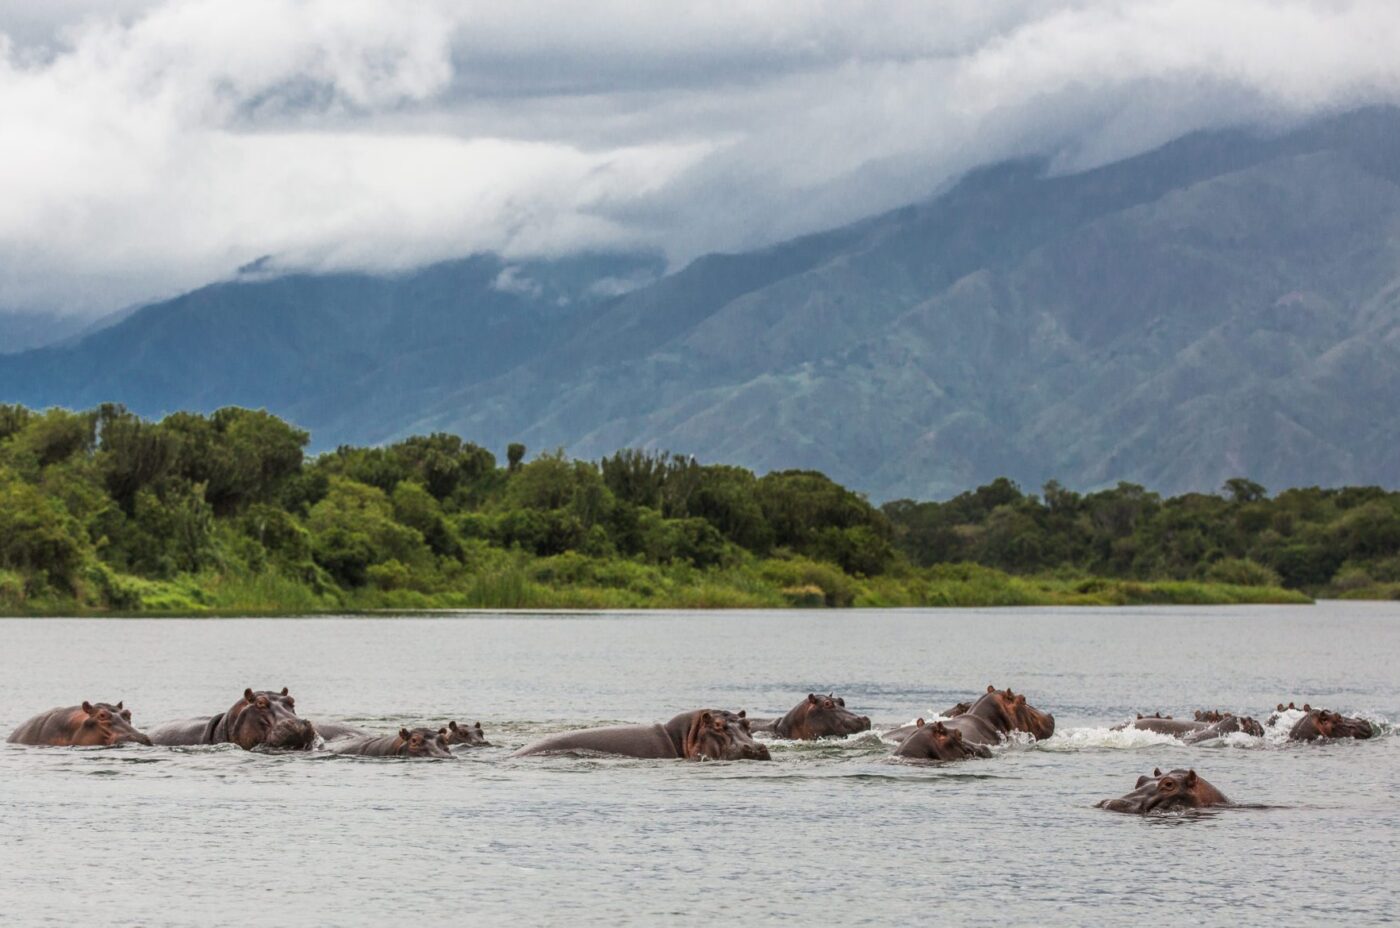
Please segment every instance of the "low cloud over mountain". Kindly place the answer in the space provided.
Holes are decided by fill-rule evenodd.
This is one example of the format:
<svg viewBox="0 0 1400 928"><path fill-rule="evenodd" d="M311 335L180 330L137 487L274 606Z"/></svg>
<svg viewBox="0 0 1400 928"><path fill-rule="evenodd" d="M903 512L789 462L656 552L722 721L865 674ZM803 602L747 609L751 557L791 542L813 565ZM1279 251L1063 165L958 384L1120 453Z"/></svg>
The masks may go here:
<svg viewBox="0 0 1400 928"><path fill-rule="evenodd" d="M739 3L690 11L668 4L477 3L375 0L90 0L0 2L0 308L100 313L219 280L264 254L280 270L400 270L489 250L513 260L608 250L661 252L677 268L703 252L754 249L919 199L975 165L1015 156L1043 154L1057 173L1077 171L1149 149L1188 130L1243 123L1285 125L1324 111L1400 99L1400 8L1387 0L1236 0L883 3Z"/></svg>

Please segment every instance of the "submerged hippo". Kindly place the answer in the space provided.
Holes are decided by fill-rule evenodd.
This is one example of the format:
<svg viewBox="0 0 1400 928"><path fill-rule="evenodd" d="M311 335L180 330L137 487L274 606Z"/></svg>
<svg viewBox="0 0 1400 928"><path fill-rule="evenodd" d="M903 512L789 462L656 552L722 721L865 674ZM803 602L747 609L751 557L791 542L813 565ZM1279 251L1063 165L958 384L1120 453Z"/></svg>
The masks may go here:
<svg viewBox="0 0 1400 928"><path fill-rule="evenodd" d="M347 738L370 737L376 733L361 727L342 722L329 722L319 721L313 723L316 734L326 742Z"/></svg>
<svg viewBox="0 0 1400 928"><path fill-rule="evenodd" d="M743 712L735 713L712 709L700 709L678 715L664 724L613 726L567 732L548 737L518 750L512 756L518 757L551 753L592 752L639 758L678 758L690 760L735 760L742 759L771 760L768 749L752 740L748 719Z"/></svg>
<svg viewBox="0 0 1400 928"><path fill-rule="evenodd" d="M245 690L242 698L225 712L206 719L194 719L168 723L152 731L151 739L157 745L199 745L233 743L247 750L262 747L277 749L302 750L311 748L316 738L316 730L313 723L296 715L294 700L285 687L279 692Z"/></svg>
<svg viewBox="0 0 1400 928"><path fill-rule="evenodd" d="M480 722L469 725L452 720L448 722L446 738L448 745L462 745L470 747L492 746L486 738Z"/></svg>
<svg viewBox="0 0 1400 928"><path fill-rule="evenodd" d="M948 728L942 721L929 724L919 718L915 724L915 730L896 747L892 756L911 759L945 761L958 760L970 757L992 757L990 749L984 745L971 743L965 740L961 730Z"/></svg>
<svg viewBox="0 0 1400 928"><path fill-rule="evenodd" d="M9 735L7 742L16 744L54 746L113 746L125 743L151 745L152 741L147 735L135 729L131 723L131 711L125 709L121 700L116 704L84 702L80 705L52 709L30 719Z"/></svg>
<svg viewBox="0 0 1400 928"><path fill-rule="evenodd" d="M1313 709L1306 707L1306 714L1295 723L1289 732L1288 739L1294 741L1304 741L1347 738L1360 739L1368 739L1378 734L1376 727L1366 720L1356 717L1349 717L1323 709Z"/></svg>
<svg viewBox="0 0 1400 928"><path fill-rule="evenodd" d="M972 743L989 745L999 743L1004 736L1014 731L1029 733L1037 740L1048 739L1054 733L1054 718L1052 714L1036 709L1027 702L1024 694L1015 694L1009 689L1000 692L990 684L986 692L963 711L946 719L944 725L950 731L961 731L964 740ZM901 742L918 730L918 725L908 725L883 734L885 739Z"/></svg>
<svg viewBox="0 0 1400 928"><path fill-rule="evenodd" d="M413 729L401 728L397 734L343 739L327 746L329 751L339 754L384 757L393 756L419 758L454 758L447 740L448 728L434 729L423 727Z"/></svg>
<svg viewBox="0 0 1400 928"><path fill-rule="evenodd" d="M1151 777L1143 776L1139 778L1135 790L1120 798L1100 801L1097 806L1111 811L1142 814L1154 811L1163 811L1229 804L1229 800L1216 788L1191 770L1176 769L1165 775L1160 769L1155 769Z"/></svg>
<svg viewBox="0 0 1400 928"><path fill-rule="evenodd" d="M823 696L810 692L806 698L780 719L751 720L751 731L770 731L778 738L798 740L812 740L829 737L841 737L869 730L872 724L867 716L858 716L846 708L844 699L830 694Z"/></svg>
<svg viewBox="0 0 1400 928"><path fill-rule="evenodd" d="M1239 731L1258 738L1263 736L1263 726L1251 717L1211 711L1196 713L1197 718L1193 720L1177 719L1161 715L1148 716L1138 715L1137 719L1113 727L1114 732L1129 729L1148 731L1173 736L1187 743L1195 743L1208 740Z"/></svg>

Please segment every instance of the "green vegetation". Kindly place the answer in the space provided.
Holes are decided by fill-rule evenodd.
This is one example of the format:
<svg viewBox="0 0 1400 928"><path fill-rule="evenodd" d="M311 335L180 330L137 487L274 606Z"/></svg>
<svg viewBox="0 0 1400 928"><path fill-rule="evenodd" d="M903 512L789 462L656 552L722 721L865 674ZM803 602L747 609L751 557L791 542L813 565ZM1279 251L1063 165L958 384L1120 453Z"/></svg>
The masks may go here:
<svg viewBox="0 0 1400 928"><path fill-rule="evenodd" d="M944 503L894 502L880 509L817 472L791 471L765 474L663 454L623 451L595 464L548 452L527 461L524 447L512 445L504 468L489 451L448 434L415 437L380 449L347 447L307 460L307 434L264 412L227 408L207 416L181 412L152 423L110 404L85 413L0 406L0 612L12 614L209 614L436 608L583 608L861 606L1308 602L1308 593L1385 596L1400 586L1400 495L1373 489L1291 490L1271 500L1256 484L1231 480L1223 497L1192 495L1167 500L1130 485L1084 497L1050 484L1041 500L1002 480Z"/></svg>

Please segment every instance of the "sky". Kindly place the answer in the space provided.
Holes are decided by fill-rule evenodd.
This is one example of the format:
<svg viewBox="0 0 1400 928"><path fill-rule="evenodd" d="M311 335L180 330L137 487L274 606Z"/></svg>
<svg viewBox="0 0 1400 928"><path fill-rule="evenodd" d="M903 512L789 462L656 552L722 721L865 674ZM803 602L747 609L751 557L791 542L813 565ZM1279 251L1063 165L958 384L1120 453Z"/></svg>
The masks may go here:
<svg viewBox="0 0 1400 928"><path fill-rule="evenodd" d="M1394 0L988 0L659 3L426 0L0 0L0 310L96 315L220 280L263 255L272 269L395 271L484 250L520 259L594 250L659 250L675 267L705 252L743 250L840 224L926 197L972 166L1008 157L1045 154L1057 170L1077 170L1146 150L1192 129L1244 124L1278 128L1319 113L1400 99L1400 4Z"/></svg>

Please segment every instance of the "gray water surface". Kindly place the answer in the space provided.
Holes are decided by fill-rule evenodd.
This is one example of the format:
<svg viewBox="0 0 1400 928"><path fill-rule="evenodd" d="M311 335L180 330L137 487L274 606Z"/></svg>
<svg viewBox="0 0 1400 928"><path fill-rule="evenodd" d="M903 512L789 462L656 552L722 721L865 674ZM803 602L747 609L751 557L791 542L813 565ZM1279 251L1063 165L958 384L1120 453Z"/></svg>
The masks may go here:
<svg viewBox="0 0 1400 928"><path fill-rule="evenodd" d="M1400 736L1400 605L1326 603L1313 607L682 613L224 620L0 620L0 735L50 706L124 699L139 726L226 709L245 688L290 688L303 715L391 729L407 723L481 720L495 745L442 763L254 753L224 748L0 749L0 922L11 925L422 924L625 925L702 924L730 918L761 924L1236 924L1379 923L1400 916ZM1008 744L994 758L933 767L890 763L887 746L870 736L817 744L773 743L773 763L694 763L570 757L509 759L510 751L550 731L611 722L660 720L701 705L780 714L811 690L831 691L888 728L985 690L1011 686L1057 717L1057 736L1039 745ZM1368 742L1304 745L1240 736L1216 745L1182 746L1159 736L1108 731L1131 713L1216 707L1266 716L1277 701L1304 701L1386 722L1387 736ZM1191 766L1246 808L1192 815L1137 817L1102 812L1093 803L1123 793L1154 767Z"/></svg>

